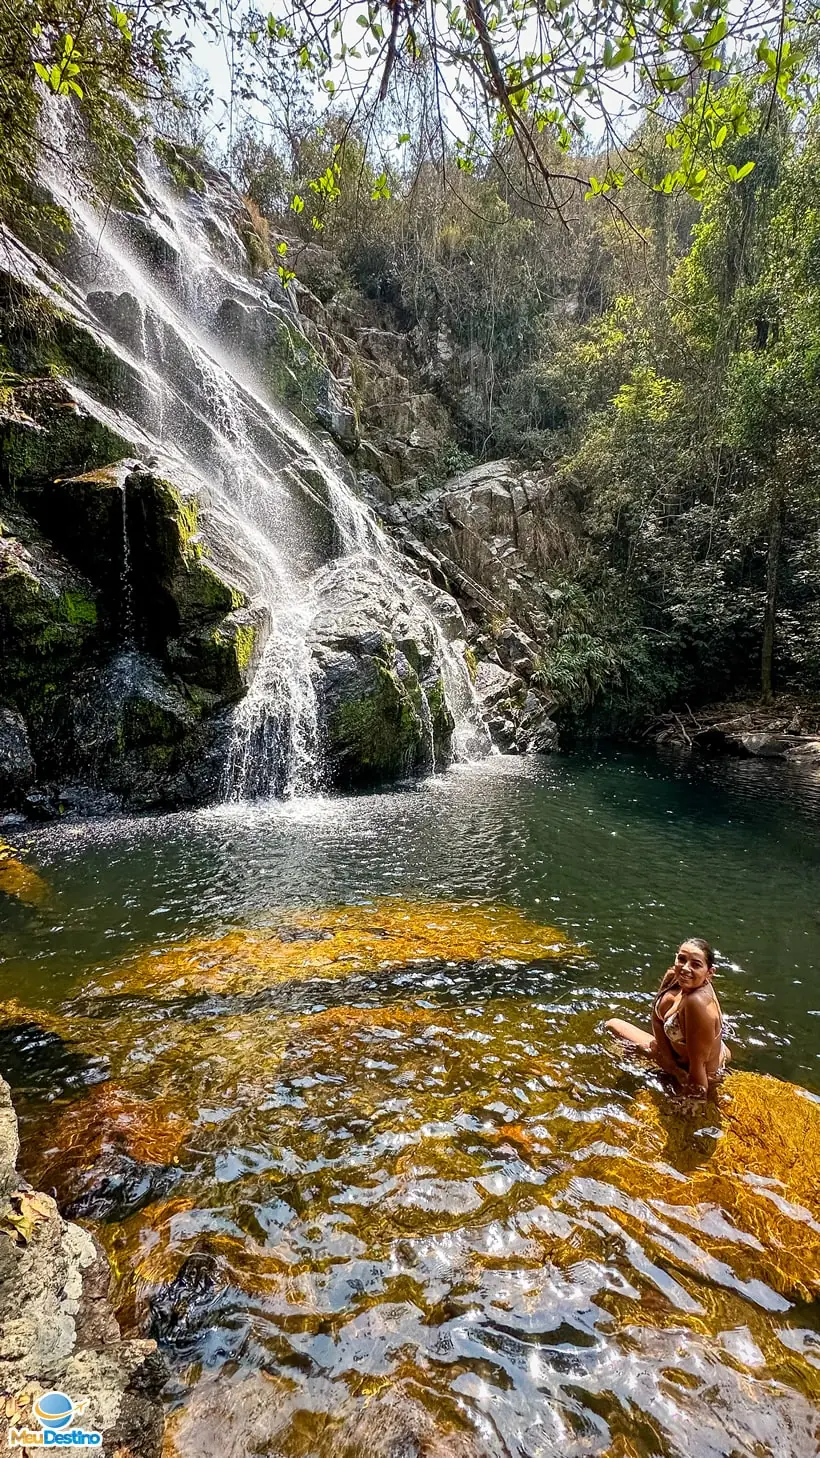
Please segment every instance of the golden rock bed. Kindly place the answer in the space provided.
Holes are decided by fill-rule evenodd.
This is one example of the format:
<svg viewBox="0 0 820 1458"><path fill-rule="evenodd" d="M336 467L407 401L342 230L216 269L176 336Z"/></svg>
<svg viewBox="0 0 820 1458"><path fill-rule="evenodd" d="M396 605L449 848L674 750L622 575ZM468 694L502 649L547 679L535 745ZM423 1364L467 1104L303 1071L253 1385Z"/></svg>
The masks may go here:
<svg viewBox="0 0 820 1458"><path fill-rule="evenodd" d="M68 1201L89 1188L89 1165L110 1173L123 1158L163 1174L162 1193L98 1219L95 1228L113 1261L123 1322L156 1331L174 1363L179 1397L168 1423L167 1457L383 1458L405 1451L432 1458L570 1455L817 1458L820 1370L820 1104L795 1087L746 1071L731 1072L710 1103L690 1110L669 1099L644 1068L627 1066L602 1031L602 1009L574 996L583 950L514 909L397 901L271 917L271 927L154 948L95 974L80 997L53 1013L6 1003L7 1021L38 1021L76 1056L107 1056L110 1077L77 1096L23 1108L24 1171ZM450 999L407 972L471 966L468 995ZM517 991L518 968L543 966L543 997Z"/></svg>

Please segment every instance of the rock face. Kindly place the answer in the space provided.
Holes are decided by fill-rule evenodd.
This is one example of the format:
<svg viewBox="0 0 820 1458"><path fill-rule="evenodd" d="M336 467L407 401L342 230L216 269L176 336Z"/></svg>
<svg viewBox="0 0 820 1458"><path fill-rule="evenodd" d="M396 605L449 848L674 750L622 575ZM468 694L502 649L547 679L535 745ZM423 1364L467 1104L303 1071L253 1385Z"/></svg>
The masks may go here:
<svg viewBox="0 0 820 1458"><path fill-rule="evenodd" d="M38 1395L53 1389L64 1392L75 1402L88 1401L81 1422L102 1432L102 1450L126 1458L158 1458L162 1446L163 1410L160 1395L166 1372L152 1340L123 1340L108 1299L110 1274L105 1256L89 1233L62 1219L52 1198L32 1191L17 1172L18 1134L8 1086L0 1077L0 1391L7 1400L0 1407L0 1445L6 1447L11 1426L32 1427L31 1406Z"/></svg>
<svg viewBox="0 0 820 1458"><path fill-rule="evenodd" d="M337 784L367 783L424 772L450 762L453 722L445 698L440 646L431 630L429 621L403 590L365 562L352 570L349 566L328 568L316 582L317 605L312 625L312 648L317 670L322 729L330 777Z"/></svg>
<svg viewBox="0 0 820 1458"><path fill-rule="evenodd" d="M170 480L131 460L50 481L39 472L17 475L14 506L0 508L0 625L4 660L0 797L14 805L35 776L42 782L89 780L113 790L135 805L180 804L206 798L215 791L220 765L221 710L243 696L265 638L266 620L207 555L197 499ZM61 808L57 792L43 799L43 813Z"/></svg>
<svg viewBox="0 0 820 1458"><path fill-rule="evenodd" d="M506 617L533 638L543 633L551 615L551 603L545 583L546 577L577 551L577 523L568 513L565 499L557 500L554 482L546 472L527 471L512 461L496 461L481 465L414 499L397 501L389 518L434 553L472 611L480 616L492 613Z"/></svg>
<svg viewBox="0 0 820 1458"><path fill-rule="evenodd" d="M159 140L151 158L129 163L99 228L76 208L60 254L36 255L0 222L0 322L8 322L3 341L4 387L0 394L0 627L9 670L0 687L8 771L0 766L0 807L21 805L45 815L115 797L139 809L202 802L228 784L241 701L271 639L256 697L277 679L269 704L284 743L300 723L296 690L309 686L306 647L313 652L330 776L337 783L363 783L424 771L449 760L454 728L444 696L452 684L452 660L408 585L385 584L385 572L333 567L373 544L379 530L353 497L365 497L412 562L411 584L424 583L444 630L470 666L497 743L506 750L545 750L554 738L550 704L539 690L537 640L550 611L543 573L559 547L550 481L503 461L441 485L459 411L451 390L452 352L448 338L406 334L398 321L352 293L337 260L317 243L293 242L294 286L285 290L267 246L229 180L188 150ZM251 776L239 793L268 793L279 781ZM311 646L303 638L311 595L317 605ZM267 671L278 643L280 676Z"/></svg>
<svg viewBox="0 0 820 1458"><path fill-rule="evenodd" d="M0 707L0 801L15 802L34 780L35 767L29 744L25 723L21 715L14 709Z"/></svg>

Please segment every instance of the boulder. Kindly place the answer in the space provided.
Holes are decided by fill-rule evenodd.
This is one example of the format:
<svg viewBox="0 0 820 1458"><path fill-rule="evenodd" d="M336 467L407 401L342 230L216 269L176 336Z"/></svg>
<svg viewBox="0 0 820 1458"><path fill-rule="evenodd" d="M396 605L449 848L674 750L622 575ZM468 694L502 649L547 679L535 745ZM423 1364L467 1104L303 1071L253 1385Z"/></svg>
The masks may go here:
<svg viewBox="0 0 820 1458"><path fill-rule="evenodd" d="M248 688L260 659L261 653L270 632L270 614L264 607L254 606L231 612L215 621L195 625L180 637L168 643L166 656L169 663L187 683L204 688L213 695L215 704L224 705L240 699Z"/></svg>
<svg viewBox="0 0 820 1458"><path fill-rule="evenodd" d="M243 695L267 634L265 614L247 609L243 591L212 561L206 541L208 531L196 495L170 478L129 459L77 476L62 478L30 491L26 497L51 535L88 575L102 595L121 643L138 643L168 663L177 675L215 695L214 704L232 702Z"/></svg>
<svg viewBox="0 0 820 1458"><path fill-rule="evenodd" d="M729 736L729 742L736 741L737 747L743 754L754 757L775 758L784 757L794 742L787 736L781 733L763 732L742 734L737 736Z"/></svg>
<svg viewBox="0 0 820 1458"><path fill-rule="evenodd" d="M555 705L554 701L529 688L523 678L505 669L500 663L485 659L478 662L475 679L476 692L484 709L491 736L498 747L505 751L523 753L547 753L557 746L558 728L550 716Z"/></svg>
<svg viewBox="0 0 820 1458"><path fill-rule="evenodd" d="M338 784L357 784L405 777L449 762L454 724L445 699L440 644L430 617L421 606L374 565L365 561L356 565L332 566L319 575L316 586L316 604L311 631L322 731L330 780Z"/></svg>
<svg viewBox="0 0 820 1458"><path fill-rule="evenodd" d="M214 793L218 777L217 745L223 726L207 716L217 706L207 695L197 694L165 672L162 664L142 653L130 649L117 654L103 669L77 686L72 705L76 769L142 808L161 806L173 807L201 801Z"/></svg>
<svg viewBox="0 0 820 1458"><path fill-rule="evenodd" d="M0 1077L0 1389L6 1401L0 1406L0 1446L10 1447L10 1429L33 1427L32 1406L38 1395L55 1388L75 1401L87 1401L82 1424L102 1432L102 1450L126 1458L160 1458L164 1425L161 1391L167 1373L153 1340L123 1340L109 1299L110 1274L105 1255L90 1233L62 1219L52 1198L33 1191L16 1171L18 1147L17 1125L7 1084Z"/></svg>
<svg viewBox="0 0 820 1458"><path fill-rule="evenodd" d="M35 775L35 764L31 752L26 725L22 715L13 708L0 706L0 804L14 804L33 782Z"/></svg>

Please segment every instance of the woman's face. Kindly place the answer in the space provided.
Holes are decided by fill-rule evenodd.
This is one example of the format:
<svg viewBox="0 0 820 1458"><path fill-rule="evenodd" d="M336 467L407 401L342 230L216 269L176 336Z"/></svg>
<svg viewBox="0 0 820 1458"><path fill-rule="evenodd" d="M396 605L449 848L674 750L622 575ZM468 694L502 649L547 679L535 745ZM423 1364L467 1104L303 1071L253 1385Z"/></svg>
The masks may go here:
<svg viewBox="0 0 820 1458"><path fill-rule="evenodd" d="M693 943L683 943L677 953L675 961L675 970L678 983L684 990L693 990L705 984L713 975L713 969L709 967L704 952Z"/></svg>

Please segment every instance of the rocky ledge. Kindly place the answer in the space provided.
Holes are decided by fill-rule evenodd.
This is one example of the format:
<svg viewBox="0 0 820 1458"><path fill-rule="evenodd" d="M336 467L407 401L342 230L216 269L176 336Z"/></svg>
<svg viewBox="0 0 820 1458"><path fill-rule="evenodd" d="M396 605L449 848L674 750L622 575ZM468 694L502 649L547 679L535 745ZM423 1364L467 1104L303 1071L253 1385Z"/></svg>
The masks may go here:
<svg viewBox="0 0 820 1458"><path fill-rule="evenodd" d="M32 1428L32 1407L38 1396L53 1389L66 1393L72 1401L87 1403L82 1416L83 1426L102 1433L101 1451L122 1458L158 1458L162 1444L164 1421L160 1394L165 1378L164 1364L152 1340L123 1340L109 1300L110 1270L105 1256L89 1232L63 1219L50 1196L33 1191L16 1170L19 1146L17 1122L7 1084L0 1077L0 1392L6 1401L0 1405L0 1449L8 1447L11 1427Z"/></svg>

